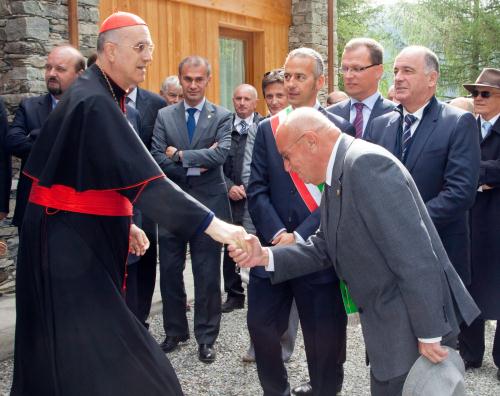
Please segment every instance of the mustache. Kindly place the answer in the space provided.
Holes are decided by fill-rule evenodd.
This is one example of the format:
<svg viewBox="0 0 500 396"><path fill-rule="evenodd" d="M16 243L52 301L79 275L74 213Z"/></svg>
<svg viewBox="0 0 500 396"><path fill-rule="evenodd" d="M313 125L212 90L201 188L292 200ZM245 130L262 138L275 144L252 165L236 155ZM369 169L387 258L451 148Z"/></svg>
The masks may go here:
<svg viewBox="0 0 500 396"><path fill-rule="evenodd" d="M55 82L60 83L59 79L56 77L48 77L50 78L46 81L49 82Z"/></svg>

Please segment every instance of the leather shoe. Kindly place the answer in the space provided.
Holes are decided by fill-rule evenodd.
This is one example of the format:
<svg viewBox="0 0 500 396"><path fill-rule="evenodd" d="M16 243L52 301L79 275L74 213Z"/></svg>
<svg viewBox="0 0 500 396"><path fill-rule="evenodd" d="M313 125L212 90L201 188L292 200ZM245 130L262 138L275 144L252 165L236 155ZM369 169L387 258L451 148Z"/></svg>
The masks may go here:
<svg viewBox="0 0 500 396"><path fill-rule="evenodd" d="M291 393L295 396L300 396L313 395L313 392L312 387L310 382L306 382L308 383L304 383L294 388Z"/></svg>
<svg viewBox="0 0 500 396"><path fill-rule="evenodd" d="M222 305L221 309L222 313L228 313L236 309L243 309L244 307L244 300L235 298L228 298Z"/></svg>
<svg viewBox="0 0 500 396"><path fill-rule="evenodd" d="M213 344L200 344L199 347L198 354L199 360L205 363L211 363L215 361L216 353L213 347Z"/></svg>
<svg viewBox="0 0 500 396"><path fill-rule="evenodd" d="M179 343L187 341L189 339L189 335L185 335L181 336L166 336L165 340L160 344L161 349L166 353L168 353L176 349Z"/></svg>
<svg viewBox="0 0 500 396"><path fill-rule="evenodd" d="M482 362L476 362L472 361L464 360L464 365L466 370L469 370L479 368L482 366Z"/></svg>

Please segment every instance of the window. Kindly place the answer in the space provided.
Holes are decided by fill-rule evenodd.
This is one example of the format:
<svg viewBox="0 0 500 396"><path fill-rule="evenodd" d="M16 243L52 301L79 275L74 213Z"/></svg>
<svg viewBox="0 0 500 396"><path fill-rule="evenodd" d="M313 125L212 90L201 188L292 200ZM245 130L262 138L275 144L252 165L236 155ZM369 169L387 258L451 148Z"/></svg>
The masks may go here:
<svg viewBox="0 0 500 396"><path fill-rule="evenodd" d="M246 80L246 70L245 41L240 39L225 37L220 37L219 42L220 76L220 105L234 112L234 108L232 102L232 95L235 87L245 82Z"/></svg>

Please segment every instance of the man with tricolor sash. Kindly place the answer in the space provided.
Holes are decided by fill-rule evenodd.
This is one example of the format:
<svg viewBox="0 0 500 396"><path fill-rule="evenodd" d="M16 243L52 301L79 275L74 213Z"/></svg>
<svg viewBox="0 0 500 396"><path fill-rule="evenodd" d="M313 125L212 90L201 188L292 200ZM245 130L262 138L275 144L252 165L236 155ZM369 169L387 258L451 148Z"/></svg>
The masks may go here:
<svg viewBox="0 0 500 396"><path fill-rule="evenodd" d="M342 387L343 370L342 365L345 360L345 343L346 317L338 285L339 281L332 268L273 286L266 271L262 268L255 268L251 270L248 292L248 328L254 345L259 378L265 395L290 395L290 389L286 370L281 357L280 337L287 328L291 302L295 298L302 327L311 382L294 389L292 394L331 395L337 393ZM274 116L261 122L258 127L252 160L250 181L247 191L249 211L261 242L266 245L288 245L305 240L317 230L320 220L318 205L321 194L319 186L303 184L299 175L285 171L282 159L277 149L274 134L279 124L293 109L304 106L313 107L329 117L330 121L345 132L354 135L354 130L347 121L326 112L319 104L317 96L325 81L323 60L317 52L308 48L300 48L290 52L284 64L285 88L291 106Z"/></svg>

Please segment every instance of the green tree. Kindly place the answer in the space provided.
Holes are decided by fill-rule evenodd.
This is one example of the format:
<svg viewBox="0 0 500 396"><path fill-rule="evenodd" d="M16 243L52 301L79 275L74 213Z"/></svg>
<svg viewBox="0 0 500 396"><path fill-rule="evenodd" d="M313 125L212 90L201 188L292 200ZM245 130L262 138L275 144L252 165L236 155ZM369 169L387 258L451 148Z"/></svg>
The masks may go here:
<svg viewBox="0 0 500 396"><path fill-rule="evenodd" d="M388 18L394 28L392 35L394 48L400 49L405 46L415 44L427 46L437 53L441 61L441 73L438 94L443 97L451 97L466 93L461 84L474 81L484 67L500 67L500 47L497 42L500 35L500 0L421 0L416 3L401 2L390 9Z"/></svg>

